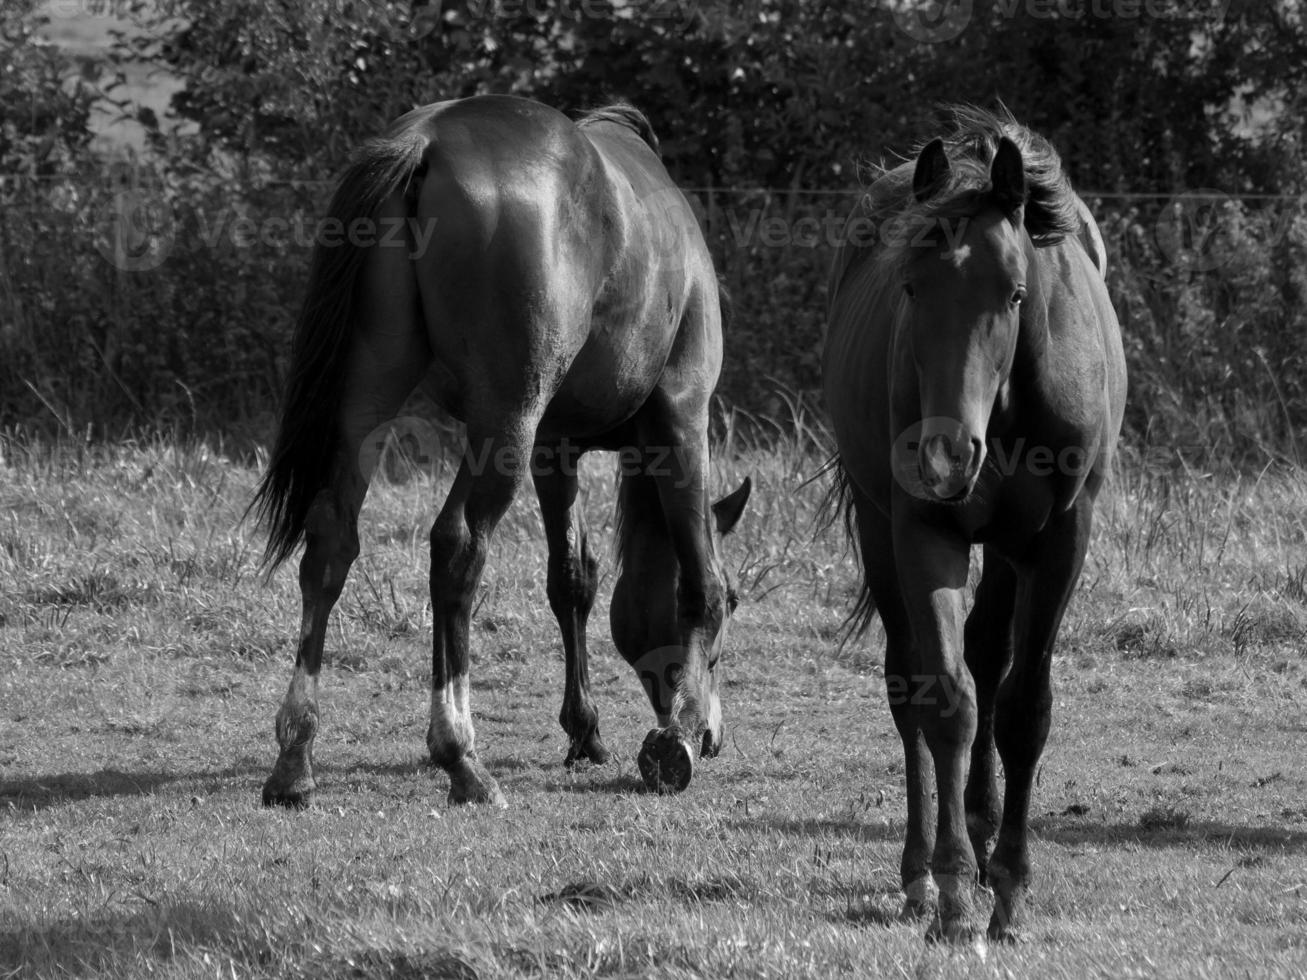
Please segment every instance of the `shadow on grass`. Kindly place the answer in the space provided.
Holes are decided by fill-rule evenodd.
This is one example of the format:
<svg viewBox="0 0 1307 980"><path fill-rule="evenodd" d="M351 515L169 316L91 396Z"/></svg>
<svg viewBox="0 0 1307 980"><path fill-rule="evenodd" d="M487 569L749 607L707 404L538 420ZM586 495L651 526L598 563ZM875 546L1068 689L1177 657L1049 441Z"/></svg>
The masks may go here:
<svg viewBox="0 0 1307 980"><path fill-rule="evenodd" d="M273 758L270 752L267 759L247 758L227 769L203 772L126 771L107 768L96 772L40 775L19 779L0 779L0 808L10 805L21 811L30 811L92 799L151 795L181 784L185 785L185 793L206 796L233 791L257 796L266 777L272 770ZM427 759L418 760L388 763L358 763L339 767L323 763L315 764L314 773L320 789L339 788L347 781L361 777L373 779L402 778L431 774L442 775Z"/></svg>
<svg viewBox="0 0 1307 980"><path fill-rule="evenodd" d="M111 915L79 916L23 925L0 932L0 975L67 975L140 969L142 959L163 963L201 948L219 948L252 966L267 964L275 957L264 935L243 922L233 909L224 903L182 899L157 908Z"/></svg>
<svg viewBox="0 0 1307 980"><path fill-rule="evenodd" d="M636 794L643 795L650 792L636 775L626 774L600 779L588 779L577 777L569 780L561 779L546 780L543 788L547 792L556 792L580 794L593 793L604 793L616 795Z"/></svg>
<svg viewBox="0 0 1307 980"><path fill-rule="evenodd" d="M1275 849L1298 852L1307 850L1307 832L1272 826L1242 826L1215 821L1193 822L1179 826L1151 829L1135 824L1104 824L1082 819L1056 817L1032 818L1031 828L1036 838L1066 846L1085 844L1108 846L1131 843L1159 849L1191 847L1196 844L1224 845L1234 849Z"/></svg>
<svg viewBox="0 0 1307 980"><path fill-rule="evenodd" d="M904 831L901 824L868 823L849 819L795 819L782 817L733 820L729 824L733 829L783 834L788 836L818 838L839 837L868 842L902 841Z"/></svg>
<svg viewBox="0 0 1307 980"><path fill-rule="evenodd" d="M0 779L0 806L12 805L20 810L39 810L52 806L94 798L100 798L149 795L178 783L194 784L187 790L208 795L230 787L234 780L245 780L268 769L268 765L247 759L235 766L220 771L183 773L152 771L131 772L107 768L94 773L70 773L41 775L20 779Z"/></svg>
<svg viewBox="0 0 1307 980"><path fill-rule="evenodd" d="M1242 826L1218 822L1196 822L1177 827L1146 829L1137 824L1103 824L1083 819L1044 817L1031 820L1032 835L1037 839L1066 846L1089 844L1107 847L1130 843L1161 849L1191 847L1196 844L1223 845L1235 849L1275 849L1295 852L1307 851L1307 832L1272 826ZM775 832L789 836L816 838L838 837L867 842L902 842L905 830L901 822L869 823L848 819L794 819L782 817L733 820L729 825L736 830Z"/></svg>

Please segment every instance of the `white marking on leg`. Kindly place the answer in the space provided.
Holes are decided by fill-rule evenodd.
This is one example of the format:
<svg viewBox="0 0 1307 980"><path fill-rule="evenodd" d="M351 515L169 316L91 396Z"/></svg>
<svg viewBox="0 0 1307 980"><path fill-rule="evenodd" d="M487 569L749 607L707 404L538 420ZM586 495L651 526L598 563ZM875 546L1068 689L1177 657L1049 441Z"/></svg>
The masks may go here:
<svg viewBox="0 0 1307 980"><path fill-rule="evenodd" d="M463 754L472 754L474 750L474 733L470 708L469 688L467 676L462 675L452 679L444 688L432 688L431 717L431 732L436 744L443 748L456 747L461 749Z"/></svg>
<svg viewBox="0 0 1307 980"><path fill-rule="evenodd" d="M930 874L922 876L907 884L904 889L906 900L921 907L933 906L937 904L939 890Z"/></svg>

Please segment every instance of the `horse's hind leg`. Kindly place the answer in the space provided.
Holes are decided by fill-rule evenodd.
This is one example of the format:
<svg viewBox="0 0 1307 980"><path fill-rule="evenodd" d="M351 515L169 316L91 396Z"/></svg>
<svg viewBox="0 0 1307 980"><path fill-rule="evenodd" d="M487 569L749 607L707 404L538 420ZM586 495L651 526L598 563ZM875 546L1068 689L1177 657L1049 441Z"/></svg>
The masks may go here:
<svg viewBox="0 0 1307 980"><path fill-rule="evenodd" d="M933 917L936 911L938 892L929 866L936 842L933 800L934 766L911 703L914 672L911 630L897 580L890 524L870 502L858 497L855 490L855 512L866 585L874 602L886 634L885 679L890 710L904 749L907 814L906 837L900 865L901 883L906 898L902 917L913 919Z"/></svg>
<svg viewBox="0 0 1307 980"><path fill-rule="evenodd" d="M972 745L970 769L964 795L968 831L977 863L980 882L987 882L988 858L997 834L1002 812L998 793L997 764L994 736L995 699L999 682L1012 656L1012 622L1017 582L1010 566L991 549L986 549L982 576L964 632L965 659L976 685L977 711L977 732Z"/></svg>
<svg viewBox="0 0 1307 980"><path fill-rule="evenodd" d="M305 550L298 570L303 612L294 669L288 689L277 714L275 729L280 749L273 771L263 786L262 799L265 806L277 804L302 808L310 805L315 788L312 770L312 749L318 726L317 690L327 623L358 550L357 517L367 487L353 463L342 451L335 462L329 486L318 492L306 521Z"/></svg>
<svg viewBox="0 0 1307 980"><path fill-rule="evenodd" d="M1016 940L1024 923L1030 876L1028 845L1028 817L1033 779L1048 735L1052 701L1050 676L1053 644L1066 607L1082 568L1092 521L1092 499L1083 493L1072 508L1055 518L1037 539L1031 555L1018 566L1019 581L1016 606L1013 666L998 690L994 737L1005 771L1005 794L999 837L989 864L989 879L995 891L995 904L988 930L991 939Z"/></svg>
<svg viewBox="0 0 1307 980"><path fill-rule="evenodd" d="M287 693L277 715L276 730L280 751L273 771L263 789L264 805L309 806L315 787L312 771L312 748L318 725L317 688L328 618L341 593L349 571L359 552L357 521L371 474L365 471L364 442L394 416L412 385L402 391L372 388L365 372L354 373L352 386L362 395L348 400L343 410L342 436L328 485L318 492L306 519L305 548L299 571L303 613L294 671Z"/></svg>
<svg viewBox="0 0 1307 980"><path fill-rule="evenodd" d="M569 748L565 760L566 767L586 758L597 764L605 763L610 756L599 735L598 715L590 695L586 638L586 627L597 589L597 563L589 548L583 511L575 506L578 490L577 455L562 457L556 452L550 470L535 473L534 479L549 551L547 592L550 604L559 624L565 652L565 689L559 722L569 737Z"/></svg>
<svg viewBox="0 0 1307 980"><path fill-rule="evenodd" d="M416 318L416 290L404 249L377 249L367 258L359 284L358 319L350 348L338 419L339 436L329 479L317 493L306 519L305 546L299 572L303 611L293 675L275 723L280 752L273 771L262 790L264 805L309 806L315 787L312 769L312 748L318 725L317 689L327 622L359 550L357 520L372 473L367 470L376 457L362 450L394 416L420 378L430 360L430 350ZM390 212L401 206L393 200L385 205Z"/></svg>
<svg viewBox="0 0 1307 980"><path fill-rule="evenodd" d="M468 449L446 501L432 529L430 582L433 617L432 700L427 743L433 762L445 770L450 779L449 803L506 803L496 782L477 757L469 694L470 624L473 601L484 568L491 534L507 510L529 466L536 418L520 419L491 435L468 426Z"/></svg>

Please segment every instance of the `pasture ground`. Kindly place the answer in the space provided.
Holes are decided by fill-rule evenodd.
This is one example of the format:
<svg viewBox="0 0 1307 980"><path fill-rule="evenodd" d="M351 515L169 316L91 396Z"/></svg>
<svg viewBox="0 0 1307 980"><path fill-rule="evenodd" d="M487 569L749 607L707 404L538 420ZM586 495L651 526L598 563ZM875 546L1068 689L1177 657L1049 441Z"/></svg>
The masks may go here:
<svg viewBox="0 0 1307 980"><path fill-rule="evenodd" d="M363 516L364 549L332 624L322 690L317 805L307 813L261 809L258 792L275 756L271 723L289 675L299 602L293 565L265 586L256 571L261 538L239 520L257 473L204 449L157 445L94 449L4 444L0 491L0 976L316 977L860 977L1307 976L1307 489L1301 471L1271 469L1258 476L1162 472L1127 463L1101 503L1094 545L1059 645L1054 725L1037 792L1034 941L980 956L923 946L921 926L896 922L904 809L900 750L882 694L880 630L841 648L838 628L853 599L856 572L837 532L814 523L821 486L799 486L819 462L804 438L780 435L723 447L719 487L754 474L755 498L725 554L743 596L724 663L727 746L676 799L643 794L633 757L652 719L640 686L612 648L606 626L611 561L590 628L593 685L613 763L569 773L562 768L561 649L544 594L545 553L532 498L520 499L500 530L475 614L473 693L480 749L511 802L507 811L447 808L445 776L424 762L429 670L426 534L449 471L376 486ZM588 462L590 527L603 550L611 540L612 462Z"/></svg>

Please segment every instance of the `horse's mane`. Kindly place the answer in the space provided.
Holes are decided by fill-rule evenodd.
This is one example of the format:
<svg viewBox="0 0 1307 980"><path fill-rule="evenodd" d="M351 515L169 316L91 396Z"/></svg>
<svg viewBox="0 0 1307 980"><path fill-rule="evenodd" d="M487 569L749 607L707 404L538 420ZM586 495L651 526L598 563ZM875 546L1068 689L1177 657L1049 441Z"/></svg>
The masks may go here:
<svg viewBox="0 0 1307 980"><path fill-rule="evenodd" d="M875 168L862 205L878 229L896 222L901 229L932 227L942 221L974 216L990 203L990 168L1000 139L1007 136L1021 151L1028 190L1023 222L1030 237L1041 245L1079 234L1082 223L1076 197L1057 152L1046 139L1017 122L1005 108L995 113L972 105L958 104L941 107L951 120L951 131L943 138L950 163L950 180L923 203L915 200L912 186L918 147L909 160L891 168ZM899 235L899 241L912 241L913 235Z"/></svg>
<svg viewBox="0 0 1307 980"><path fill-rule="evenodd" d="M583 114L577 121L577 127L584 128L599 123L611 123L626 127L634 132L656 153L661 155L659 142L647 117L633 106L625 102L619 102L591 110Z"/></svg>

